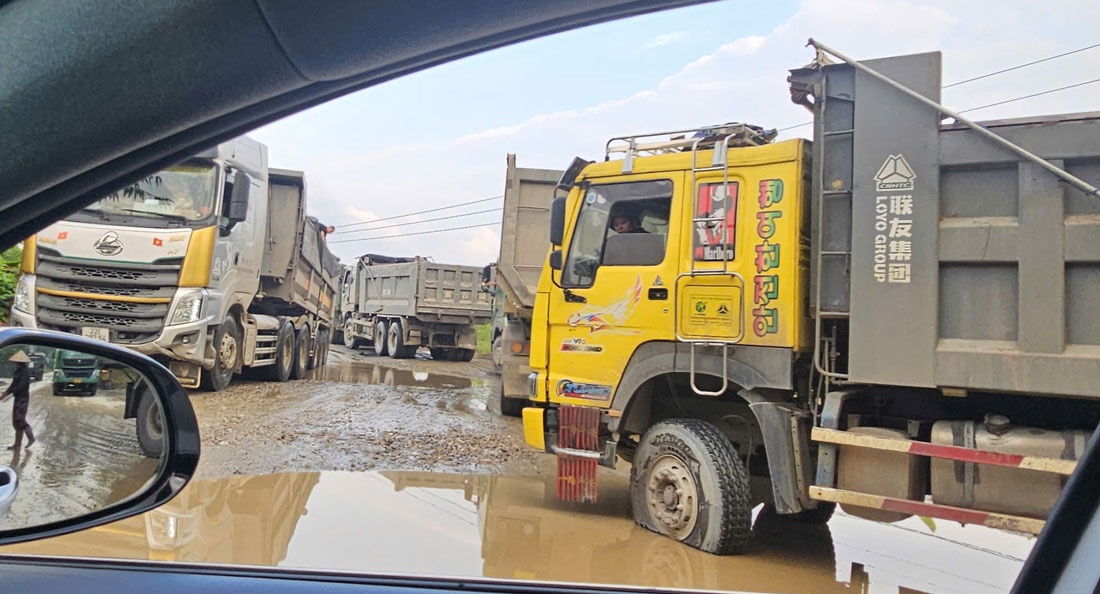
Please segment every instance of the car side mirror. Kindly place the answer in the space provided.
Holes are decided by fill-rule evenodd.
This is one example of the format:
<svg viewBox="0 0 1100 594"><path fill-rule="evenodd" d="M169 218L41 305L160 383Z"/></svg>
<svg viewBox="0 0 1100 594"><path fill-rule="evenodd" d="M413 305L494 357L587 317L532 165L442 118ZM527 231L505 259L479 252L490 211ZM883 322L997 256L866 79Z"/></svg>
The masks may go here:
<svg viewBox="0 0 1100 594"><path fill-rule="evenodd" d="M562 246L564 237L566 208L566 197L556 197L551 204L550 217L550 243L554 246Z"/></svg>
<svg viewBox="0 0 1100 594"><path fill-rule="evenodd" d="M244 172L238 171L235 175L235 179L226 215L229 221L230 227L240 222L246 220L250 196L251 186L251 177Z"/></svg>
<svg viewBox="0 0 1100 594"><path fill-rule="evenodd" d="M549 265L552 270L559 270L559 271L563 269L563 255L561 249L555 249L550 253L549 258Z"/></svg>
<svg viewBox="0 0 1100 594"><path fill-rule="evenodd" d="M199 460L200 443L197 422L187 395L176 378L162 365L129 349L76 336L18 328L0 329L0 409L12 414L12 426L0 431L0 439L15 447L0 455L0 545L56 536L112 522L156 508L178 494L193 476ZM32 368L39 357L45 361L42 373Z"/></svg>

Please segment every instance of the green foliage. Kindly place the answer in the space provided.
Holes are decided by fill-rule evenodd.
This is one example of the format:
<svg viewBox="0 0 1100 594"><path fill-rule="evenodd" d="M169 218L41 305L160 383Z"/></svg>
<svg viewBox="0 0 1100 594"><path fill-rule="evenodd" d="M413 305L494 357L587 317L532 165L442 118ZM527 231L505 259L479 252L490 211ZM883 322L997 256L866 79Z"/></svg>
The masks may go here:
<svg viewBox="0 0 1100 594"><path fill-rule="evenodd" d="M15 289L19 274L19 269L22 256L22 247L18 245L12 247L0 254L0 323L7 324Z"/></svg>
<svg viewBox="0 0 1100 594"><path fill-rule="evenodd" d="M492 324L484 324L476 327L477 331L477 345L476 352L482 354L490 354L491 346Z"/></svg>

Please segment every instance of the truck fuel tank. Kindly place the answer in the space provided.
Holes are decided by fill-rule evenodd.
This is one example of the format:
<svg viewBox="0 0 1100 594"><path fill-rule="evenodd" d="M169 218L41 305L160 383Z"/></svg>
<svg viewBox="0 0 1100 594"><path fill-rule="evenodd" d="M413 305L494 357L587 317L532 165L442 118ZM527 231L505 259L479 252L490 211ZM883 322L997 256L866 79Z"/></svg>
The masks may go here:
<svg viewBox="0 0 1100 594"><path fill-rule="evenodd" d="M1048 515L1059 495L1066 477L1052 473L933 458L931 462L931 490L934 503L1040 518ZM1055 431L1029 427L1012 426L1004 415L991 414L981 423L970 421L938 421L932 427L931 440L933 444L965 447L1008 454L1076 460L1083 454L1088 435L1086 431L1075 430Z"/></svg>

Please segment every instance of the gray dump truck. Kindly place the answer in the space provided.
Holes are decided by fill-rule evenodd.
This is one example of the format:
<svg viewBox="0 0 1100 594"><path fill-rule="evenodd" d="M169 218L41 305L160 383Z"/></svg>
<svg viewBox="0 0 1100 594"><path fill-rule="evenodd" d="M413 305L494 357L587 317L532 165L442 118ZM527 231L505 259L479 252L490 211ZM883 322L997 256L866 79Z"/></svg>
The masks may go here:
<svg viewBox="0 0 1100 594"><path fill-rule="evenodd" d="M266 146L243 136L220 145L109 196L48 227L26 241L21 275L11 317L13 325L64 331L125 346L162 361L186 387L227 388L234 374L253 369L276 382L305 376L307 370L324 363L331 334L335 291L340 264L325 246L316 220L306 216L306 186L303 172L269 169Z"/></svg>
<svg viewBox="0 0 1100 594"><path fill-rule="evenodd" d="M491 322L491 301L489 295L480 290L481 270L475 267L433 263L421 257L406 258L367 254L357 259L356 264L343 272L341 288L341 310L344 345L351 349L370 344L378 356L388 355L393 358L411 358L421 346L429 348L433 358L438 360L469 361L475 356L477 339L476 326Z"/></svg>
<svg viewBox="0 0 1100 594"><path fill-rule="evenodd" d="M508 154L500 252L493 276L497 290L492 292L495 303L494 312L498 317L494 322L493 348L495 360L499 361L501 370L500 407L503 414L518 417L529 395L531 322L538 282L549 246L549 213L556 186L563 172L559 170L516 167L516 155Z"/></svg>

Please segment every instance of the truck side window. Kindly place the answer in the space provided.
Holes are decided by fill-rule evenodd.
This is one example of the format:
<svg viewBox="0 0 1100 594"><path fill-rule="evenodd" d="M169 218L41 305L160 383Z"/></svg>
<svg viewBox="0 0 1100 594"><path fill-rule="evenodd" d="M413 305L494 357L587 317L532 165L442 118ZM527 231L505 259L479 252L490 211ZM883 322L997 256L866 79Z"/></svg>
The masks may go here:
<svg viewBox="0 0 1100 594"><path fill-rule="evenodd" d="M673 183L668 180L648 180L642 181L591 186L585 191L562 274L562 286L586 288L593 284L599 266L632 266L655 265L662 261L667 243L668 223L672 197ZM611 225L618 225L618 231Z"/></svg>

